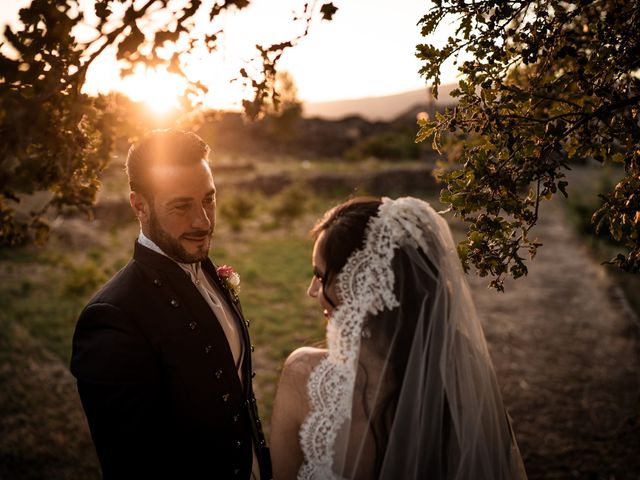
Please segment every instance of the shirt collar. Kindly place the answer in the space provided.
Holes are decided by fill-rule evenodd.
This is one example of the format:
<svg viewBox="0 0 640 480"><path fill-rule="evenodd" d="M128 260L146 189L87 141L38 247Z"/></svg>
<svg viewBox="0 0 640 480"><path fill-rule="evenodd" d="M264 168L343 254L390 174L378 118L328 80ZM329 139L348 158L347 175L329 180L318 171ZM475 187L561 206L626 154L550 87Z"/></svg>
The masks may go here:
<svg viewBox="0 0 640 480"><path fill-rule="evenodd" d="M150 239L140 230L139 236L138 237L138 241L141 245L169 258L172 258L167 255Z"/></svg>
<svg viewBox="0 0 640 480"><path fill-rule="evenodd" d="M197 276L199 271L201 262L191 263L182 263L178 262L168 255L154 242L145 235L141 230L138 237L138 243L145 247L170 259L176 263L186 271L190 272Z"/></svg>

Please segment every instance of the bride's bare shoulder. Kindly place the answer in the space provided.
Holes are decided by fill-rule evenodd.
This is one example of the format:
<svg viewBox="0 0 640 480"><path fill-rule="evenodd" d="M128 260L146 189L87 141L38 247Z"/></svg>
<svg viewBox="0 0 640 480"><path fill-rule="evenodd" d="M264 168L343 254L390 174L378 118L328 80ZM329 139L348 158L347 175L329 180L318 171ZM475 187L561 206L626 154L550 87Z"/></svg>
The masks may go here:
<svg viewBox="0 0 640 480"><path fill-rule="evenodd" d="M282 422L293 425L297 436L297 429L308 413L307 392L307 384L311 371L326 355L327 351L323 349L308 347L303 347L297 349L289 355L283 366L275 401L272 422L272 426L280 427ZM286 420L281 419L286 411ZM279 424L277 420L281 420Z"/></svg>
<svg viewBox="0 0 640 480"><path fill-rule="evenodd" d="M283 368L283 376L287 376L291 380L299 380L308 378L311 371L327 354L327 350L313 347L301 347L292 352L285 361Z"/></svg>
<svg viewBox="0 0 640 480"><path fill-rule="evenodd" d="M296 477L303 460L303 455L299 442L299 434L300 428L309 412L309 401L307 393L307 382L312 369L326 356L327 350L309 347L303 347L297 349L290 354L284 363L273 407L271 422L271 456L273 463L274 478L292 479Z"/></svg>

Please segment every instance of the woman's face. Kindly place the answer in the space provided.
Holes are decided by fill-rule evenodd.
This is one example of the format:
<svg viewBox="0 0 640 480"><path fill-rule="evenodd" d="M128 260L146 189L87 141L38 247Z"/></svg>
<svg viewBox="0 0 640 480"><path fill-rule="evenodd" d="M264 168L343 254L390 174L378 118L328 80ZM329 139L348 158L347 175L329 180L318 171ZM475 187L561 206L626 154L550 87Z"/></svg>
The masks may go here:
<svg viewBox="0 0 640 480"><path fill-rule="evenodd" d="M311 297L317 299L322 309L324 314L327 319L332 316L334 308L329 301L330 299L336 307L338 303L333 281L323 287L323 279L325 278L326 266L326 261L321 253L321 249L326 233L322 230L316 241L313 250L312 258L313 276L310 284L306 293Z"/></svg>

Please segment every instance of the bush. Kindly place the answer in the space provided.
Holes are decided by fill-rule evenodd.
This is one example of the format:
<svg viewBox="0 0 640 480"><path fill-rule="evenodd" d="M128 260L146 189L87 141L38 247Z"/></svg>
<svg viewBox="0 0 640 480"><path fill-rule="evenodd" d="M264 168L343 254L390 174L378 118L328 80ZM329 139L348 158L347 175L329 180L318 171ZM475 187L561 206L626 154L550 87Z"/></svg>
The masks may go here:
<svg viewBox="0 0 640 480"><path fill-rule="evenodd" d="M255 208L256 204L255 200L252 196L245 193L236 192L236 194L230 198L225 199L219 208L219 212L221 216L234 232L240 232L243 227L243 223L255 216Z"/></svg>
<svg viewBox="0 0 640 480"><path fill-rule="evenodd" d="M369 137L360 142L345 152L345 157L350 160L358 160L371 157L386 160L416 159L420 157L421 147L415 141L415 134L407 132L396 132L390 131Z"/></svg>
<svg viewBox="0 0 640 480"><path fill-rule="evenodd" d="M597 167L599 171L592 171L593 176L590 176L589 181L577 181L575 186L571 181L570 192L568 199L569 211L570 217L576 228L580 234L585 236L592 242L604 242L605 244L614 245L619 248L620 244L613 239L609 231L603 228L598 232L596 232L597 228L591 221L593 213L601 207L605 200L597 192L611 192L622 175L618 169Z"/></svg>
<svg viewBox="0 0 640 480"><path fill-rule="evenodd" d="M107 280L105 273L92 261L88 261L77 266L71 266L64 283L63 290L65 294L78 297L85 297L92 293Z"/></svg>
<svg viewBox="0 0 640 480"><path fill-rule="evenodd" d="M271 210L275 225L280 225L284 222L289 222L302 216L306 210L308 198L308 193L300 186L296 185L286 189L277 196L274 204Z"/></svg>

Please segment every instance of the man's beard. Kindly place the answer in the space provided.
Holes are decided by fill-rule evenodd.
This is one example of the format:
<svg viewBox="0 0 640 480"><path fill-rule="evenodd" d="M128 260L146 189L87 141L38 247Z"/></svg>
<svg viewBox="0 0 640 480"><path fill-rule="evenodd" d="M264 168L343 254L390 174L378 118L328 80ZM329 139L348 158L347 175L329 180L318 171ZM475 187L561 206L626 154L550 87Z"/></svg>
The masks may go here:
<svg viewBox="0 0 640 480"><path fill-rule="evenodd" d="M180 244L179 240L169 235L160 225L154 211L151 211L149 224L150 232L150 239L168 256L177 262L182 263L198 263L208 258L208 249L209 245L203 246L195 253L190 253ZM202 236L206 235L212 237L213 229L209 230L196 230L185 233L189 236Z"/></svg>

